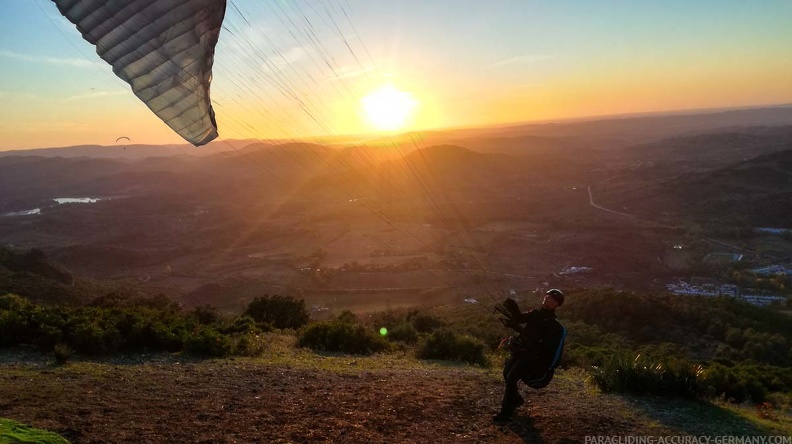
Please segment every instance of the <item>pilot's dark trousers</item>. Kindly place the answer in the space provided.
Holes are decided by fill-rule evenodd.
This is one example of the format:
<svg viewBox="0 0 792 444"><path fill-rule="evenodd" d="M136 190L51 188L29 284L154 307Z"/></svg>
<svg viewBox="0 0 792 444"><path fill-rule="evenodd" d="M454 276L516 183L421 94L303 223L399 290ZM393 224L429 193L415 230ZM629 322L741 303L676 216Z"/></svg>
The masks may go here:
<svg viewBox="0 0 792 444"><path fill-rule="evenodd" d="M505 383L505 390L502 403L502 412L511 413L524 402L518 390L518 383L529 371L531 366L529 361L526 356L520 357L513 354L505 361L503 372L503 376Z"/></svg>

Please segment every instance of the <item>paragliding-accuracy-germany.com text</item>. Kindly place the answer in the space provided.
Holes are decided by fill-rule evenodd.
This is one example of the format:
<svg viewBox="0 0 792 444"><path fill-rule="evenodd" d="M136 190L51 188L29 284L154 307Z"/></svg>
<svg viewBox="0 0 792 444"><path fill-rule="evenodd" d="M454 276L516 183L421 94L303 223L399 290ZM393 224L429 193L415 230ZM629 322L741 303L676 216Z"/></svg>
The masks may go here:
<svg viewBox="0 0 792 444"><path fill-rule="evenodd" d="M619 436L595 436L585 436L584 444L792 444L792 436L737 436L733 435L711 436L641 436L637 435Z"/></svg>

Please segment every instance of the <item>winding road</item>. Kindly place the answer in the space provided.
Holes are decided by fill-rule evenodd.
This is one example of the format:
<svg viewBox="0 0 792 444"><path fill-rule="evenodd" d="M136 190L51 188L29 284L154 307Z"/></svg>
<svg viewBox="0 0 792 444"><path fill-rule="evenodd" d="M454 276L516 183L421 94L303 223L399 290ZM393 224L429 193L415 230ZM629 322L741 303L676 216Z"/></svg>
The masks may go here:
<svg viewBox="0 0 792 444"><path fill-rule="evenodd" d="M587 188L589 199L589 204L593 207L600 210L615 214L632 218L636 217L629 214L608 209L601 206L597 205L594 201L592 190L590 184Z"/></svg>

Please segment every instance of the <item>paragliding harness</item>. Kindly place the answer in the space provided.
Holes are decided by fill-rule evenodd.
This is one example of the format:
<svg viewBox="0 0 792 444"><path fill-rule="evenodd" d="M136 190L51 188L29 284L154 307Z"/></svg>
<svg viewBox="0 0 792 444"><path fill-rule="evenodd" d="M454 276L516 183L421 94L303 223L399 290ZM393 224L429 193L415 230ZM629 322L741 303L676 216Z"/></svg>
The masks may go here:
<svg viewBox="0 0 792 444"><path fill-rule="evenodd" d="M499 348L506 348L513 356L530 355L532 350L521 339L520 335L525 327L519 324L515 318L520 314L519 308L512 299L506 299L503 304L495 304L495 310L503 314L506 318L500 318L501 324L518 332L518 335L508 337L502 340ZM560 340L554 356L549 365L541 376L532 375L521 379L526 385L535 389L540 389L546 387L551 381L554 375L554 371L560 360L567 331L562 325L562 331Z"/></svg>

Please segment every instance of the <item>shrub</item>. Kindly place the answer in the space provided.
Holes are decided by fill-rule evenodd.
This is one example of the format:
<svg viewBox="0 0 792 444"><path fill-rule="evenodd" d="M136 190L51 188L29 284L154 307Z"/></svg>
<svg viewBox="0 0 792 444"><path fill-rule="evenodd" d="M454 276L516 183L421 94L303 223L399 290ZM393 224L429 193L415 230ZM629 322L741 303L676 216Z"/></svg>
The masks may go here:
<svg viewBox="0 0 792 444"><path fill-rule="evenodd" d="M69 361L73 354L74 350L66 344L60 343L55 345L53 350L54 352L56 363L58 365L64 365Z"/></svg>
<svg viewBox="0 0 792 444"><path fill-rule="evenodd" d="M62 340L63 336L61 328L45 324L40 324L38 336L36 343L40 350L47 351L53 350Z"/></svg>
<svg viewBox="0 0 792 444"><path fill-rule="evenodd" d="M346 323L354 324L358 323L358 317L354 313L349 310L345 310L336 317L336 321Z"/></svg>
<svg viewBox="0 0 792 444"><path fill-rule="evenodd" d="M0 346L11 346L34 341L37 335L36 329L32 320L38 308L26 299L14 294L6 294L0 297Z"/></svg>
<svg viewBox="0 0 792 444"><path fill-rule="evenodd" d="M86 318L78 318L73 327L73 332L68 336L67 340L73 345L76 350L87 354L100 355L118 351L122 342L122 338L117 329L113 326L104 327L97 322Z"/></svg>
<svg viewBox="0 0 792 444"><path fill-rule="evenodd" d="M187 316L157 309L139 306L126 308L102 311L102 315L106 322L111 323L117 328L123 339L122 348L126 350L157 350L176 351L181 350L184 333L196 324L194 318Z"/></svg>
<svg viewBox="0 0 792 444"><path fill-rule="evenodd" d="M721 363L712 362L707 365L702 376L702 381L705 387L704 394L710 397L721 397L727 400L740 403L750 400L756 403L760 403L765 401L769 392L792 392L792 369L788 368L767 365L747 364L735 364L721 361Z"/></svg>
<svg viewBox="0 0 792 444"><path fill-rule="evenodd" d="M33 305L26 299L15 294L10 293L0 296L0 310L18 311L24 308L28 308Z"/></svg>
<svg viewBox="0 0 792 444"><path fill-rule="evenodd" d="M361 325L336 321L313 324L304 329L299 336L297 346L322 351L340 352L350 354L367 354L389 350L389 344L383 338Z"/></svg>
<svg viewBox="0 0 792 444"><path fill-rule="evenodd" d="M249 316L240 316L235 318L232 323L224 327L221 332L228 334L243 333L257 333L271 331L272 329L271 325L264 323L257 324L253 318Z"/></svg>
<svg viewBox="0 0 792 444"><path fill-rule="evenodd" d="M417 356L422 359L434 359L455 361L481 365L487 365L488 363L484 353L484 344L477 340L466 335L460 335L444 329L441 329L433 333L423 341L416 352Z"/></svg>
<svg viewBox="0 0 792 444"><path fill-rule="evenodd" d="M233 336L233 354L244 356L258 356L263 354L266 348L266 344L263 335L251 332L246 333Z"/></svg>
<svg viewBox="0 0 792 444"><path fill-rule="evenodd" d="M405 321L405 312L397 310L389 310L381 312L373 313L369 315L365 324L378 328L386 327L388 330Z"/></svg>
<svg viewBox="0 0 792 444"><path fill-rule="evenodd" d="M197 307L192 310L191 315L199 324L206 325L210 325L219 323L222 317L220 311L215 307L209 304L205 304Z"/></svg>
<svg viewBox="0 0 792 444"><path fill-rule="evenodd" d="M184 348L186 352L196 355L214 357L222 357L230 355L233 350L233 344L230 337L222 334L211 328L202 328L187 337L184 344Z"/></svg>
<svg viewBox="0 0 792 444"><path fill-rule="evenodd" d="M668 396L678 396L690 398L698 396L701 390L700 377L703 371L701 366L691 364L684 360L672 361L657 360L638 355L633 359L629 354L621 353L612 356L606 363L601 366L592 368L592 379L604 392L627 392Z"/></svg>
<svg viewBox="0 0 792 444"><path fill-rule="evenodd" d="M307 324L309 320L309 315L305 308L305 304L303 300L296 300L291 297L275 296L256 297L248 306L243 314L252 317L257 323L267 323L279 329L292 328L297 329Z"/></svg>
<svg viewBox="0 0 792 444"><path fill-rule="evenodd" d="M124 348L128 350L142 350L147 349L173 351L177 351L181 349L182 345L182 338L170 327L162 322L155 319L147 318L142 318L133 323L123 335L125 339Z"/></svg>
<svg viewBox="0 0 792 444"><path fill-rule="evenodd" d="M33 335L32 335L27 316L23 313L12 311L4 311L0 310L0 346L14 346L28 341Z"/></svg>
<svg viewBox="0 0 792 444"><path fill-rule="evenodd" d="M594 366L599 367L603 366L611 360L615 351L618 353L631 353L625 348L610 348L606 346L582 346L573 342L564 346L564 352L561 359L562 364L566 366L580 366L584 368Z"/></svg>
<svg viewBox="0 0 792 444"><path fill-rule="evenodd" d="M418 341L418 333L412 325L411 323L404 322L395 326L388 331L387 338L392 341L400 341L408 344L412 344Z"/></svg>
<svg viewBox="0 0 792 444"><path fill-rule="evenodd" d="M415 311L408 314L407 319L412 325L417 332L424 333L430 333L444 325L443 321L437 317L430 314Z"/></svg>

